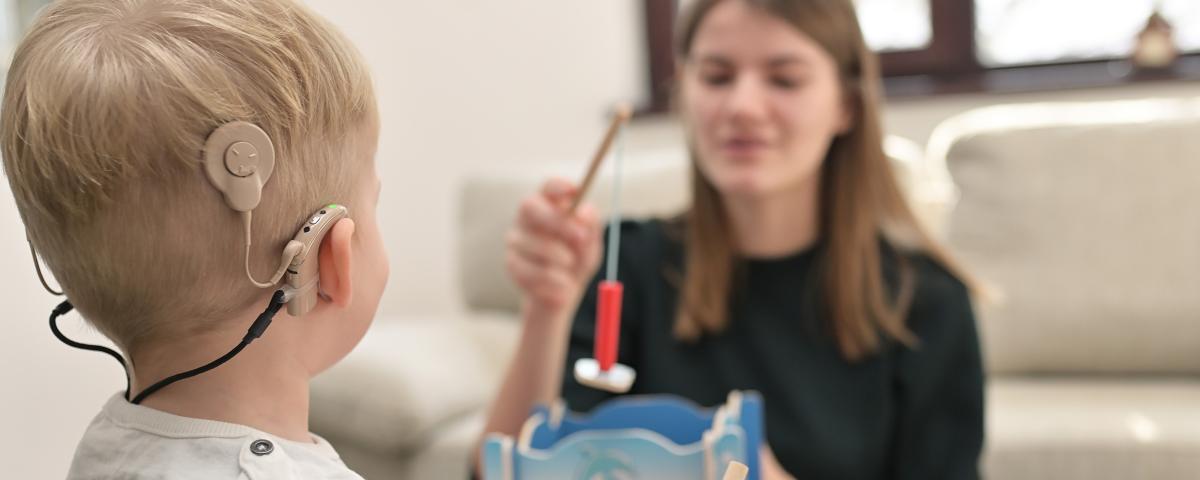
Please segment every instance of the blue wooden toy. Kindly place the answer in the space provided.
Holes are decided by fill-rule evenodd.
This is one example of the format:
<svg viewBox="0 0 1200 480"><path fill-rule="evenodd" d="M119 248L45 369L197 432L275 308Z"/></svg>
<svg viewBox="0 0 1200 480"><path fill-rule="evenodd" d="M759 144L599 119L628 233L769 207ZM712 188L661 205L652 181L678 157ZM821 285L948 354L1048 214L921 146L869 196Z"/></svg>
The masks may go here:
<svg viewBox="0 0 1200 480"><path fill-rule="evenodd" d="M749 467L749 480L759 479L758 453L763 437L761 396L757 393L733 391L725 404L715 408L702 408L688 401L673 396L632 396L614 398L587 415L568 412L561 400L554 405L536 407L516 439L502 435L490 435L483 446L484 480L720 480L730 462L740 462Z"/></svg>

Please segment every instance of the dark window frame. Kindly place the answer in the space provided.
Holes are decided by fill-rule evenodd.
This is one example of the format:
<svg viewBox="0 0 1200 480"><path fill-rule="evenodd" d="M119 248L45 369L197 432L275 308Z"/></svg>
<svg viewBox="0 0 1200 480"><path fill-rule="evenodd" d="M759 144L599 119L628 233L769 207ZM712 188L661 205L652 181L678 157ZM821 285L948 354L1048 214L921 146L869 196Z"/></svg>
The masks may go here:
<svg viewBox="0 0 1200 480"><path fill-rule="evenodd" d="M1006 93L1112 86L1138 82L1200 79L1200 54L1184 54L1173 66L1164 70L1142 71L1132 68L1127 59L1100 59L1032 65L987 68L980 64L976 55L974 0L930 0L932 40L926 48L920 50L883 52L879 54L888 98L904 98L946 94L987 92ZM664 112L668 109L675 67L673 46L676 0L645 0L645 32L649 59L648 82L650 101L642 110L654 113Z"/></svg>

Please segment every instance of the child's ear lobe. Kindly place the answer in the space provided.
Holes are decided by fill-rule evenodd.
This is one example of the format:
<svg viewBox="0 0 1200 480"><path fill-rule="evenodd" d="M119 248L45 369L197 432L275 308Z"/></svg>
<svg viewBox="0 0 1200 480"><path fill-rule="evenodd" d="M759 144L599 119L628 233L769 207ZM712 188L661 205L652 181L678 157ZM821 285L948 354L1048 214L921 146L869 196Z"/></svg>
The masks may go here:
<svg viewBox="0 0 1200 480"><path fill-rule="evenodd" d="M331 302L340 307L345 307L349 305L353 296L352 274L353 270L353 259L352 242L355 230L355 222L347 217L337 221L325 236L320 245L318 254L319 268L319 290Z"/></svg>

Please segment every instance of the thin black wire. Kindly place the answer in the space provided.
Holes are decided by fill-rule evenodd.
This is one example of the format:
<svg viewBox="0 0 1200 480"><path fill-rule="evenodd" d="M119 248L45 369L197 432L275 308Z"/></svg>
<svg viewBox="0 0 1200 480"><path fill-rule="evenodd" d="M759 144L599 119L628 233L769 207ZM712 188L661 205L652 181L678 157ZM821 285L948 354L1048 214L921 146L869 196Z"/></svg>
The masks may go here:
<svg viewBox="0 0 1200 480"><path fill-rule="evenodd" d="M124 395L127 401L129 399L130 383L128 368L124 359L120 354L113 350L104 346L80 343L66 337L60 330L57 325L57 319L73 310L73 305L68 301L64 301L54 308L49 318L50 327L54 335L62 342L74 348L104 353L116 359L125 371L126 377L126 387Z"/></svg>
<svg viewBox="0 0 1200 480"><path fill-rule="evenodd" d="M127 383L125 398L133 404L139 404L150 395L173 383L207 372L227 362L239 353L254 340L260 337L264 333L274 317L284 304L284 291L276 291L264 312L258 316L238 345L221 357L200 367L165 378L145 389L131 400L129 400L130 389L128 368L126 362L120 354L106 347L76 342L64 336L59 330L56 323L58 317L72 310L73 306L69 302L65 301L53 310L50 319L51 329L57 338L68 345L77 348L105 353L117 359L125 370Z"/></svg>
<svg viewBox="0 0 1200 480"><path fill-rule="evenodd" d="M240 343L223 356L203 366L168 377L150 386L134 397L131 403L139 404L148 396L171 384L209 371L232 359L254 340L260 337L265 331L274 316L283 305L284 291L276 291L264 312L258 316L247 332Z"/></svg>
<svg viewBox="0 0 1200 480"><path fill-rule="evenodd" d="M239 344L230 351L218 359L203 366L181 373L168 377L152 385L141 392L130 401L134 404L140 404L146 397L171 384L206 372L215 368L226 362L242 351L250 342L244 339Z"/></svg>

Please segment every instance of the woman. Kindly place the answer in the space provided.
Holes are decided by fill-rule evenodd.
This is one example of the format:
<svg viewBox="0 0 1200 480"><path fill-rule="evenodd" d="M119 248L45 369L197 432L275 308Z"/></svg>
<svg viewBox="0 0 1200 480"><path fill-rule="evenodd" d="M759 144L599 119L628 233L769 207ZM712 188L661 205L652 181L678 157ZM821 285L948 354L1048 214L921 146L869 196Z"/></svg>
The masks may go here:
<svg viewBox="0 0 1200 480"><path fill-rule="evenodd" d="M722 403L731 389L756 390L764 395L768 450L764 450L764 478L853 479L975 479L983 435L983 374L966 276L923 230L904 201L881 146L879 76L876 57L866 47L850 0L699 0L684 19L678 45L680 76L677 101L693 154L693 205L680 219L623 224L620 272L626 293L619 360L639 371L632 394L674 394L707 406ZM596 213L588 207L569 217L563 212L577 191L569 182L553 180L524 202L509 239L508 271L524 293L522 342L489 418L487 432L517 433L532 404L563 396L572 410L587 410L610 395L578 385L565 367L591 354L595 305L595 277L602 248Z"/></svg>

